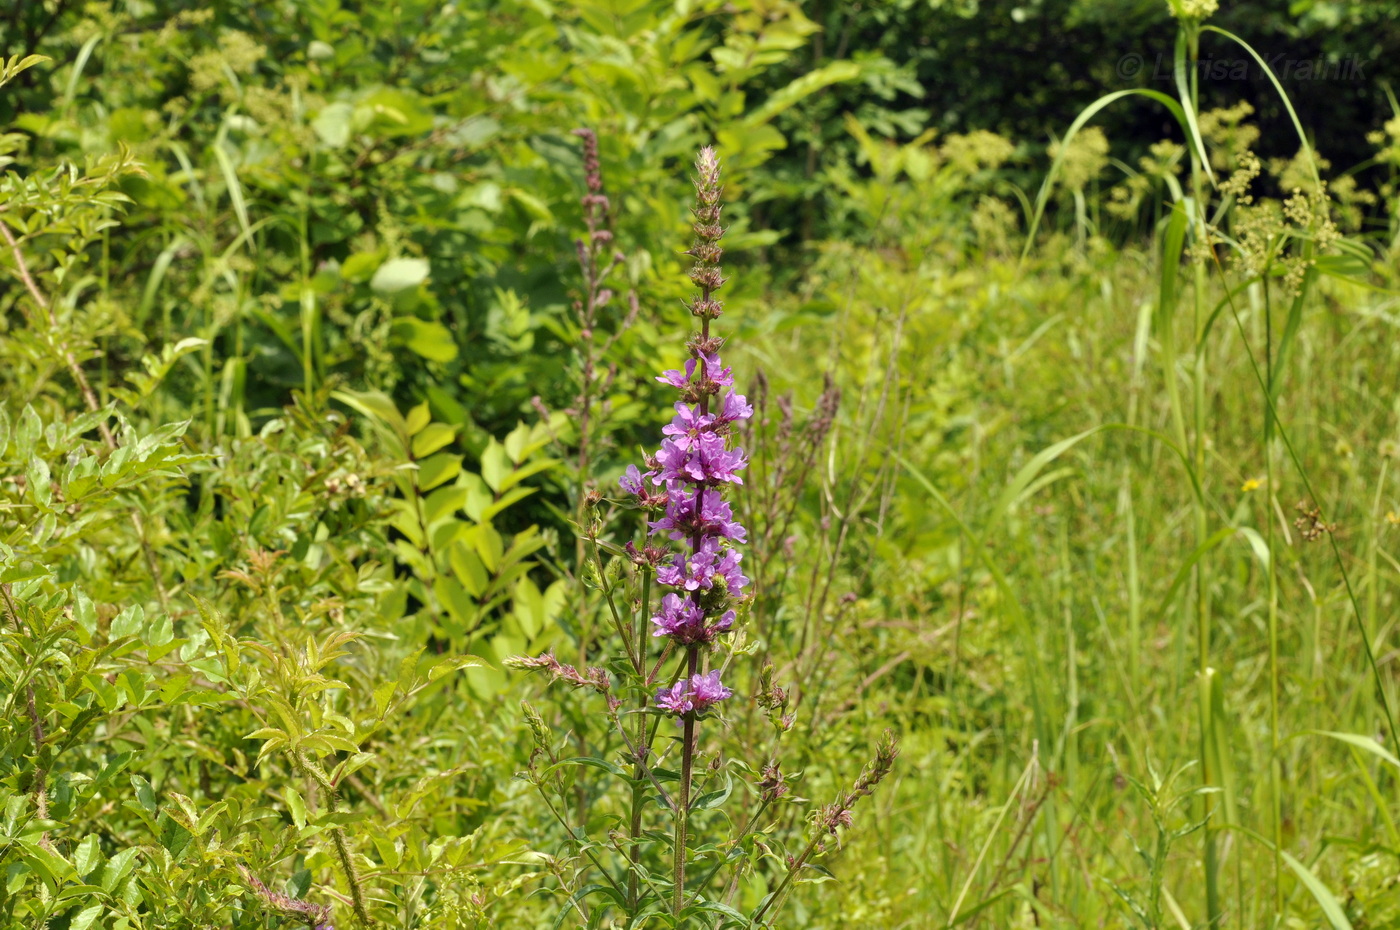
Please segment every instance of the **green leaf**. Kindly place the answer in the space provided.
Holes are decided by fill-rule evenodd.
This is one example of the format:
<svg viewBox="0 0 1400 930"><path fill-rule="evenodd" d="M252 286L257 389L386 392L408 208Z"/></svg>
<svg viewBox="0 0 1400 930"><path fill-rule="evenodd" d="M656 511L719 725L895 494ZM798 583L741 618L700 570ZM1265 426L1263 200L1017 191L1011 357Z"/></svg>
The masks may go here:
<svg viewBox="0 0 1400 930"><path fill-rule="evenodd" d="M73 855L73 864L78 875L83 876L87 875L102 862L99 839L96 834L89 834L75 849Z"/></svg>
<svg viewBox="0 0 1400 930"><path fill-rule="evenodd" d="M474 597L480 597L484 592L489 582L489 577L481 560L477 554L460 541L453 544L449 552L449 560L456 577L467 591Z"/></svg>
<svg viewBox="0 0 1400 930"><path fill-rule="evenodd" d="M391 295L410 288L416 287L428 278L430 267L427 260L414 258L396 258L385 262L378 268L370 282L371 289L382 294Z"/></svg>
<svg viewBox="0 0 1400 930"><path fill-rule="evenodd" d="M26 481L31 495L41 508L46 510L52 505L52 482L50 470L46 461L40 457L31 455L26 472Z"/></svg>
<svg viewBox="0 0 1400 930"><path fill-rule="evenodd" d="M1333 731L1309 730L1311 734L1324 736L1341 741L1370 753L1395 768L1400 769L1400 760L1382 745L1370 736Z"/></svg>
<svg viewBox="0 0 1400 930"><path fill-rule="evenodd" d="M95 606L89 597L83 591L77 591L74 596L73 611L74 619L79 628L85 634L82 639L83 643L90 642L97 629L97 618Z"/></svg>
<svg viewBox="0 0 1400 930"><path fill-rule="evenodd" d="M411 409L406 418L407 429L410 435L415 435L428 425L431 419L431 413L427 402L422 402Z"/></svg>
<svg viewBox="0 0 1400 930"><path fill-rule="evenodd" d="M283 791L284 800L295 825L300 829L305 827L307 822L307 810L304 801L298 791L293 787L289 785Z"/></svg>
<svg viewBox="0 0 1400 930"><path fill-rule="evenodd" d="M493 437L481 455L481 476L493 491L501 492L504 483L512 471L512 467L508 454L503 446Z"/></svg>
<svg viewBox="0 0 1400 930"><path fill-rule="evenodd" d="M119 639L139 634L145 626L146 620L144 609L139 605L130 605L119 613L113 620L111 624L109 634L112 639Z"/></svg>
<svg viewBox="0 0 1400 930"><path fill-rule="evenodd" d="M391 331L395 339L423 358L439 362L449 362L457 357L458 349L452 334L444 325L435 321L427 321L412 317L399 317L392 322Z"/></svg>
<svg viewBox="0 0 1400 930"><path fill-rule="evenodd" d="M312 129L324 144L332 148L342 148L349 142L351 134L351 122L354 111L354 106L346 102L334 102L322 108L312 123Z"/></svg>
<svg viewBox="0 0 1400 930"><path fill-rule="evenodd" d="M1354 930L1341 904L1330 890L1318 879L1316 875L1301 862L1285 851L1279 850L1284 861L1309 891L1318 903L1333 930Z"/></svg>
<svg viewBox="0 0 1400 930"><path fill-rule="evenodd" d="M105 909L105 905L97 904L83 910L71 920L68 926L68 930L89 930Z"/></svg>
<svg viewBox="0 0 1400 930"><path fill-rule="evenodd" d="M839 60L808 72L777 91L767 95L763 104L745 115L742 122L747 126L756 126L767 122L779 114L812 94L833 84L853 80L860 76L862 70L860 64L847 60Z"/></svg>
<svg viewBox="0 0 1400 930"><path fill-rule="evenodd" d="M422 459L440 450L455 439L457 428L441 423L431 423L415 435L412 444L412 452L415 458Z"/></svg>
<svg viewBox="0 0 1400 930"><path fill-rule="evenodd" d="M461 472L462 455L440 452L420 462L416 482L420 491L428 491L454 478Z"/></svg>
<svg viewBox="0 0 1400 930"><path fill-rule="evenodd" d="M631 776L624 770L616 764L597 757L587 756L581 756L561 760L543 770L541 777L546 776L562 767L569 766L579 766L596 768L610 773L620 778L631 780Z"/></svg>
<svg viewBox="0 0 1400 930"><path fill-rule="evenodd" d="M133 862L139 850L135 847L122 850L109 859L102 873L101 884L105 891L112 893L120 882L124 879L133 866Z"/></svg>

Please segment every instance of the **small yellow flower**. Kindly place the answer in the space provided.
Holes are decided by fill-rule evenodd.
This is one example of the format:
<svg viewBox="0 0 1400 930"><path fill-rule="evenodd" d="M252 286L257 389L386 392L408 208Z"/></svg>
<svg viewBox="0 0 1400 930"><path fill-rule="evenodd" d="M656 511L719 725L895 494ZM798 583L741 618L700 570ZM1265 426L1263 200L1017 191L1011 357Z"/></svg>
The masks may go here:
<svg viewBox="0 0 1400 930"><path fill-rule="evenodd" d="M1400 526L1400 514L1395 511L1391 511L1386 514L1386 521L1392 525Z"/></svg>
<svg viewBox="0 0 1400 930"><path fill-rule="evenodd" d="M1257 489L1261 486L1261 481L1256 478L1249 478L1241 485L1241 491L1245 493L1251 492Z"/></svg>

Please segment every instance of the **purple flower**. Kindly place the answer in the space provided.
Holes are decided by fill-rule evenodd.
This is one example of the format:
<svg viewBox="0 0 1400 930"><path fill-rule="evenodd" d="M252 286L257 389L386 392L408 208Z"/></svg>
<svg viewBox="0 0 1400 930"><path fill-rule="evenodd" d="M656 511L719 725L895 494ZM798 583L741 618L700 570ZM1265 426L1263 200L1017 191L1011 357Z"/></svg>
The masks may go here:
<svg viewBox="0 0 1400 930"><path fill-rule="evenodd" d="M650 619L655 628L653 636L671 636L680 642L688 644L699 641L703 637L705 626L704 610L690 598L683 598L675 594L668 594L663 597L660 612Z"/></svg>
<svg viewBox="0 0 1400 930"><path fill-rule="evenodd" d="M629 465L625 472L618 482L623 491L638 496L642 495L644 491L643 482L644 478L650 475L650 472L643 473L634 465Z"/></svg>
<svg viewBox="0 0 1400 930"><path fill-rule="evenodd" d="M739 567L743 554L734 549L730 548L725 550L722 556L713 566L713 572L724 580L728 594L732 597L738 597L748 584L750 579L743 575Z"/></svg>
<svg viewBox="0 0 1400 930"><path fill-rule="evenodd" d="M732 369L724 366L717 352L700 352L698 357L693 357L686 362L684 372L678 369L667 370L655 379L683 391L697 387L702 394L716 394L720 388L734 385ZM704 361L704 377L692 385L698 361Z"/></svg>
<svg viewBox="0 0 1400 930"><path fill-rule="evenodd" d="M726 423L751 418L753 411L752 406L748 404L745 397L731 390L724 398L722 403L721 412L717 418L719 422Z"/></svg>
<svg viewBox="0 0 1400 930"><path fill-rule="evenodd" d="M725 446L724 436L711 432L700 433L693 445L684 446L672 439L663 440L656 457L658 469L655 481L677 481L694 484L744 483L737 472L747 466L747 458L742 449L729 450Z"/></svg>
<svg viewBox="0 0 1400 930"><path fill-rule="evenodd" d="M655 696L655 703L658 708L671 713L679 715L689 712L693 707L689 680L681 680L669 688L663 687L658 690Z"/></svg>
<svg viewBox="0 0 1400 930"><path fill-rule="evenodd" d="M672 442L681 449L689 449L698 441L702 433L711 430L717 419L712 415L700 415L696 409L678 401L674 406L677 416L662 430L663 434L674 437Z"/></svg>
<svg viewBox="0 0 1400 930"><path fill-rule="evenodd" d="M705 363L705 380L719 387L732 386L733 382L732 369L724 367L717 352L701 353L701 357ZM688 364L688 374L690 368Z"/></svg>
<svg viewBox="0 0 1400 930"><path fill-rule="evenodd" d="M739 570L743 554L732 548L720 549L719 540L713 537L702 538L700 549L687 554L678 554L669 562L662 562L657 569L657 579L661 584L691 591L712 589L717 577L724 582L726 592L732 597L740 596L750 580Z"/></svg>
<svg viewBox="0 0 1400 930"><path fill-rule="evenodd" d="M707 590L713 586L714 565L718 552L719 542L713 538L707 538L702 540L700 549L689 553L678 553L670 562L659 565L657 571L657 579L661 584L673 587L683 588L688 591Z"/></svg>
<svg viewBox="0 0 1400 930"><path fill-rule="evenodd" d="M656 378L657 381L668 384L678 389L685 389L694 373L697 361L694 357L685 362L685 369L684 373L677 369L668 370Z"/></svg>
<svg viewBox="0 0 1400 930"><path fill-rule="evenodd" d="M733 519L732 509L717 490L699 489L693 492L675 486L668 491L667 506L661 519L650 522L649 529L652 536L667 531L670 539L679 540L690 538L697 534L730 539L741 543L746 541L746 529ZM696 493L701 495L701 506L698 515L695 506Z"/></svg>
<svg viewBox="0 0 1400 930"><path fill-rule="evenodd" d="M654 636L669 636L683 645L712 642L716 636L730 629L735 619L735 612L731 610L725 612L713 625L707 626L705 611L694 600L669 593L663 598L660 612L650 620L655 627Z"/></svg>
<svg viewBox="0 0 1400 930"><path fill-rule="evenodd" d="M732 691L724 686L720 680L720 671L716 669L706 674L693 676L691 680L692 703L696 711L703 711L721 701L728 698L732 695Z"/></svg>
<svg viewBox="0 0 1400 930"><path fill-rule="evenodd" d="M660 688L655 697L656 707L673 714L682 715L693 712L702 713L721 701L731 697L733 692L720 682L720 673L717 669L705 674L700 674L676 682L673 686Z"/></svg>

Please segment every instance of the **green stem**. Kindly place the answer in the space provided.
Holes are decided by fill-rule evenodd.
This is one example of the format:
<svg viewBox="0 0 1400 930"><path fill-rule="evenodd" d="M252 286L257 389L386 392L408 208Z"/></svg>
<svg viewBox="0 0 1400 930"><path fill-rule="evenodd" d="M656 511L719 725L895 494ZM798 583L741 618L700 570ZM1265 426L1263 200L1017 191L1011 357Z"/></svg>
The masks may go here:
<svg viewBox="0 0 1400 930"><path fill-rule="evenodd" d="M1264 416L1264 448L1266 463L1266 497L1264 509L1264 519L1266 526L1266 545L1269 553L1268 572L1268 615L1270 700L1270 780L1272 819L1274 900L1276 920L1282 921L1284 914L1284 901L1282 893L1282 833L1279 704L1279 670L1278 587L1272 506L1275 495L1275 481L1272 452L1273 424L1272 406L1266 397ZM1267 277L1263 283L1266 345L1265 360L1266 382L1271 390L1274 383L1272 319L1272 310Z"/></svg>
<svg viewBox="0 0 1400 930"><path fill-rule="evenodd" d="M638 712L635 752L637 759L634 771L634 783L631 790L631 817L629 827L629 857L632 867L629 873L627 899L631 908L635 910L639 891L638 874L640 859L640 838L642 831L642 814L644 795L641 780L647 771L643 755L646 751L647 739L646 715ZM641 653L640 644L644 642L645 626L649 612L651 571L643 571L641 609L637 614L635 636ZM638 710L644 710L648 702L644 681L638 684L643 689L639 701Z"/></svg>
<svg viewBox="0 0 1400 930"><path fill-rule="evenodd" d="M332 842L350 892L353 910L359 923L367 928L375 923L368 912L360 877L354 863L343 827L336 825L330 831ZM319 764L307 754L297 754L296 759L302 768L318 785L325 794L327 812L333 814L337 811L337 788Z"/></svg>
<svg viewBox="0 0 1400 930"><path fill-rule="evenodd" d="M675 810L673 912L677 917L684 907L687 824L693 775L693 766L695 750L695 719L691 713L684 717L683 730L682 764L679 791ZM687 649L687 676L692 677L697 673L699 661L699 648L693 645Z"/></svg>

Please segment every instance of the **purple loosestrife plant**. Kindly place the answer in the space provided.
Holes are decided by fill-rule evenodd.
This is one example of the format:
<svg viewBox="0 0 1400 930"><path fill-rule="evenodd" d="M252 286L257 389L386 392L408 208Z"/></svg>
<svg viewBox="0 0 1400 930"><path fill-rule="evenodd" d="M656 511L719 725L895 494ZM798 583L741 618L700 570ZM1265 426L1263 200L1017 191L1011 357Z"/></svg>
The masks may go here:
<svg viewBox="0 0 1400 930"><path fill-rule="evenodd" d="M679 550L656 561L656 582L675 591L662 597L660 612L651 618L655 636L669 639L667 650L684 649L683 670L676 681L655 693L655 708L677 717L682 728L681 767L674 836L673 912L679 914L684 907L687 824L690 805L698 719L733 695L717 670L701 672L705 652L716 636L732 628L736 615L731 605L743 596L748 580L741 571L742 553L734 546L747 537L723 497L727 486L743 484L740 474L747 462L744 452L730 445L731 426L753 414L749 403L735 391L732 369L724 365L719 354L724 341L711 332L711 324L724 309L716 293L723 286L720 165L713 148L705 147L698 156L690 277L700 293L687 307L700 324L700 332L687 343L691 357L681 370L669 370L657 377L681 395L657 453L646 458L646 471L630 467L619 483L623 490L638 497L645 507L662 507L662 516L648 524L652 542L679 544Z"/></svg>
<svg viewBox="0 0 1400 930"><path fill-rule="evenodd" d="M514 668L539 671L600 703L612 735L590 745L611 745L623 761L563 754L543 715L526 703L524 710L536 746L523 777L533 785L563 832L570 859L552 858L550 871L569 895L564 906L588 926L601 925L601 909L634 921L657 919L672 927L766 927L833 837L852 823L851 807L889 773L896 750L889 736L854 789L812 816L814 836L791 854L771 835L775 806L798 803L776 757L778 740L794 726L786 690L774 685L770 666L751 676L758 688L745 699L725 678L729 658L754 651L736 641L752 601L743 561L749 532L734 516L734 495L741 492L748 457L735 443L736 428L754 413L719 354L725 341L711 329L724 310L717 293L723 285L720 165L713 149L704 148L698 156L690 278L699 293L686 305L699 325L687 344L689 359L656 378L679 394L656 451L626 468L617 485L645 517L642 538L618 547L599 539L609 514L597 492L588 491L580 523L591 557L583 581L601 592L616 639L599 639L598 646L620 642L625 654L591 665L587 641L580 644L584 659L577 668L548 655L510 659ZM709 753L701 765L702 729L713 736L727 702L746 700L772 722L775 745L753 765ZM726 802L733 790L730 768L753 775L749 791L758 803L741 814L694 821L697 826L743 822L727 840L691 843L692 819ZM769 895L747 916L733 908L743 876L776 860L786 864L780 875L768 876ZM600 770L627 780L631 804L616 812L588 779ZM587 837L579 821L596 821L599 816L615 818L607 840ZM648 825L656 807L671 819L670 837ZM598 172L592 137L586 137L590 178ZM566 742L585 746L580 728ZM573 719L585 727L589 714Z"/></svg>

